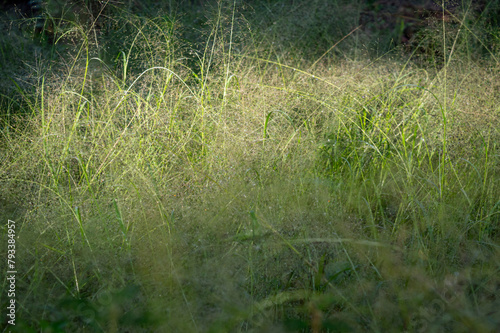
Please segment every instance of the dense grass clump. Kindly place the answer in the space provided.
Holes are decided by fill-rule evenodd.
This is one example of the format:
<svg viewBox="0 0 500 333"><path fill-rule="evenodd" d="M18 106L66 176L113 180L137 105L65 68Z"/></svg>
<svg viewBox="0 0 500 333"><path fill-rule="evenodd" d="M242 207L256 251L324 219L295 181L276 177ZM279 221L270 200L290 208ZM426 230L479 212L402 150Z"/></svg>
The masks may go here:
<svg viewBox="0 0 500 333"><path fill-rule="evenodd" d="M1 74L13 78L1 100L0 216L3 221L16 220L17 263L17 325L8 329L24 332L130 331L191 332L396 332L461 331L488 332L500 329L499 269L500 177L500 75L498 32L485 18L464 10L454 12L454 22L440 21L439 37L423 28L415 49L393 45L382 55L363 42L371 36L356 25L362 8L339 1L317 1L307 5L292 4L288 11L277 11L279 1L205 3L186 13L166 4L152 12L134 6L113 8L114 16L97 28L76 22L64 25L59 44L31 46L25 39L22 44L41 53L22 76L13 66ZM346 9L338 28L323 26L326 14ZM419 51L431 36L440 48L429 57ZM287 15L303 17L310 27L293 26ZM471 45L491 43L477 52ZM191 24L186 23L191 14L200 19ZM2 240L8 231L2 221ZM300 31L304 38L291 42ZM499 5L493 0L487 10Z"/></svg>

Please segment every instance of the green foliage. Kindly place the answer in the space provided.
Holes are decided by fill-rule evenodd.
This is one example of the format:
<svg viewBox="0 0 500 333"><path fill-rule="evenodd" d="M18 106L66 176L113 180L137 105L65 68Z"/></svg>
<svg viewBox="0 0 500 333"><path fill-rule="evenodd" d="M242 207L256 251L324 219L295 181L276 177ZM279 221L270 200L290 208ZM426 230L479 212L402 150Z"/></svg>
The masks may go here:
<svg viewBox="0 0 500 333"><path fill-rule="evenodd" d="M69 29L56 45L33 46L23 39L22 44L42 52L38 59L9 48L10 38L2 40L2 52L34 64L27 73L1 59L2 75L12 79L1 100L0 220L16 220L19 331L98 331L221 332L494 331L500 329L498 292L500 199L498 44L489 12L498 2L490 2L483 16L475 17L466 5L458 21L441 24L440 34L422 30L418 43L433 52L411 50L399 57L397 48L382 57L374 57L369 33L356 27L364 3L333 1L292 2L252 1L195 2L192 12L188 2L156 2L150 6L131 1L113 9L114 16L92 33L76 22L60 27ZM333 15L339 21L329 27L328 16ZM474 52L475 46L485 44L492 47ZM0 234L4 240L7 230L3 225Z"/></svg>

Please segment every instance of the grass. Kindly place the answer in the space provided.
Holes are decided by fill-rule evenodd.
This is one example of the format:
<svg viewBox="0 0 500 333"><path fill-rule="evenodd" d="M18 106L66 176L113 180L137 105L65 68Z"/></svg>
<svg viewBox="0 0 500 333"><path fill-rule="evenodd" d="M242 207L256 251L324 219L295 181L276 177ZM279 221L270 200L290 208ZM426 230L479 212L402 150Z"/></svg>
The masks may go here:
<svg viewBox="0 0 500 333"><path fill-rule="evenodd" d="M458 27L441 24L441 51L431 57L401 54L395 49L383 55L365 58L361 44L367 37L353 24L326 47L313 57L306 58L311 39L287 44L301 28L288 25L272 6L257 1L251 12L232 2L208 8L200 39L186 42L190 26L182 26L182 17L166 16L147 18L124 12L106 27L108 34L99 42L80 25L68 24L68 34L60 40L66 51L45 45L51 55L40 59L31 72L13 88L18 92L2 99L2 129L0 169L2 220L16 220L17 263L17 330L25 332L105 331L232 332L464 331L485 332L499 330L499 255L500 190L498 45L475 55L468 46L482 36L462 16ZM337 1L333 7L291 7L291 13L313 22L317 14L345 5ZM324 52L345 37L329 54ZM55 49L66 54L54 59Z"/></svg>

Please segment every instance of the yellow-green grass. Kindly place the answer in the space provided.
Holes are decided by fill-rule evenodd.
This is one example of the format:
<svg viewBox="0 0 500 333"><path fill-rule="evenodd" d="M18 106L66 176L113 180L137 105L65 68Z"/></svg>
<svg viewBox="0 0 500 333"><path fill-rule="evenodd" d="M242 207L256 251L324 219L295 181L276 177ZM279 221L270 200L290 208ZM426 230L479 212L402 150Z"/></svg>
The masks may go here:
<svg viewBox="0 0 500 333"><path fill-rule="evenodd" d="M66 69L40 76L33 92L23 91L21 102L27 113L22 120L3 118L0 168L2 220L16 219L18 328L22 331L120 331L209 332L460 331L490 332L500 328L499 274L500 170L500 93L498 54L478 62L450 52L440 66L423 67L387 56L374 59L337 59L328 56L303 61L274 51L251 39L234 47L236 14L215 19L192 68L181 55L185 46L177 38L175 24L161 18L144 21L129 19L133 34L115 69L94 54L93 43L80 35L81 47L65 61Z"/></svg>

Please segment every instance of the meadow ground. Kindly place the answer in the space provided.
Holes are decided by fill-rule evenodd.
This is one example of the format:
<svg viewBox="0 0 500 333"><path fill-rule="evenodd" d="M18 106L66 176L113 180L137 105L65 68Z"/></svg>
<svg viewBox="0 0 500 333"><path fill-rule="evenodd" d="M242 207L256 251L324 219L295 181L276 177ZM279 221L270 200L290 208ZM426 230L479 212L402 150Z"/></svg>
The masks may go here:
<svg viewBox="0 0 500 333"><path fill-rule="evenodd" d="M149 16L123 12L100 27L102 36L75 23L60 24L66 33L56 45L37 45L17 31L18 48L9 48L7 36L2 43L2 72L13 80L1 82L0 199L2 268L7 259L8 219L15 221L16 261L16 325L7 328L20 332L359 332L491 332L500 329L500 90L500 32L466 10L421 32L412 49L387 42L384 51L372 48L399 31L377 38L356 27L359 9L337 1L291 6L287 12L275 7L282 2L256 1L251 9L233 1L205 7L205 12ZM325 37L324 15L338 14L331 37ZM9 284L3 280L1 308L6 310ZM19 75L11 59L19 59L30 69ZM2 309L1 327L7 327L7 317ZM203 22L194 21L190 15L204 18ZM39 54L33 60L22 54Z"/></svg>

